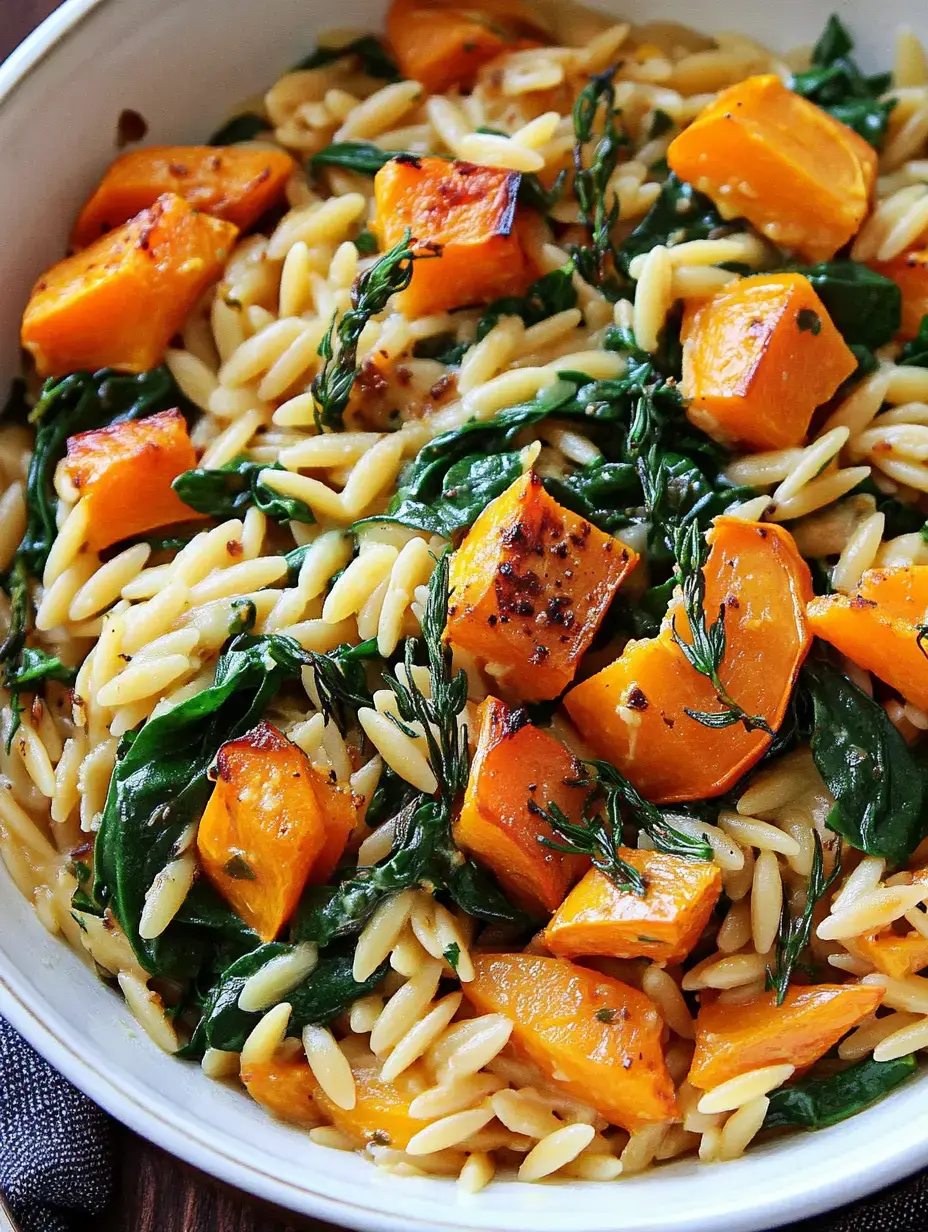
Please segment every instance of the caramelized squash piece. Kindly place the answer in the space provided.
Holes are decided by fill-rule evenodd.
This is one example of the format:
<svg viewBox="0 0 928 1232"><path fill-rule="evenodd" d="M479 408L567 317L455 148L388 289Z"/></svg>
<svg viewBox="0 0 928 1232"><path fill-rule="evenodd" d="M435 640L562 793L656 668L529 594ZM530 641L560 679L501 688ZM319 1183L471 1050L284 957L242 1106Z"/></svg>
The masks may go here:
<svg viewBox="0 0 928 1232"><path fill-rule="evenodd" d="M648 957L665 964L677 963L686 958L701 936L721 892L721 870L713 863L690 860L660 852L621 848L620 857L643 875L647 893L642 897L620 888L598 869L591 869L561 905L545 930L545 942L552 953L565 956L594 955L622 958Z"/></svg>
<svg viewBox="0 0 928 1232"><path fill-rule="evenodd" d="M848 595L830 594L815 598L808 606L809 625L813 634L831 643L843 654L890 685L920 708L928 707L928 659L924 639L919 643L919 630L928 620L928 566L914 566L865 572L857 590Z"/></svg>
<svg viewBox="0 0 928 1232"><path fill-rule="evenodd" d="M251 1097L275 1116L285 1121L307 1128L318 1126L325 1120L319 1113L314 1102L314 1095L317 1085L305 1057L301 1054L286 1057L279 1054L267 1061L241 1064L241 1080Z"/></svg>
<svg viewBox="0 0 928 1232"><path fill-rule="evenodd" d="M121 540L182 521L199 520L203 515L196 513L179 498L171 486L176 476L196 466L196 457L182 413L172 409L138 420L121 422L68 437L66 457L61 464L67 478L90 509L87 545L95 553Z"/></svg>
<svg viewBox="0 0 928 1232"><path fill-rule="evenodd" d="M110 367L127 372L143 372L157 365L170 340L207 287L218 278L239 230L231 223L197 212L181 197L167 193L133 219L47 271L34 287L22 321L21 344L33 357L40 377L55 376L78 370Z"/></svg>
<svg viewBox="0 0 928 1232"><path fill-rule="evenodd" d="M710 197L725 218L744 217L777 246L793 250L812 262L828 260L854 236L866 215L877 168L877 153L863 138L823 110L789 90L775 74L749 77L722 92L672 141L666 156L672 171Z"/></svg>
<svg viewBox="0 0 928 1232"><path fill-rule="evenodd" d="M261 722L248 734L221 746L216 761L218 779L200 823L197 840L202 869L226 901L265 942L274 939L293 912L308 878L323 881L339 858L350 828L345 823L352 807L348 790L335 785L312 766L304 753L267 722Z"/></svg>
<svg viewBox="0 0 928 1232"><path fill-rule="evenodd" d="M429 314L524 292L534 275L520 239L517 223L520 173L431 157L403 157L388 161L375 175L376 228L383 251L400 242L408 228L423 259L415 262L410 286L395 297L398 309L409 316Z"/></svg>
<svg viewBox="0 0 928 1232"><path fill-rule="evenodd" d="M521 477L484 509L453 556L450 569L451 601L445 636L450 643L466 650L488 665L496 680L530 701L554 698L570 683L616 591L638 560L634 551L552 500L534 471Z"/></svg>
<svg viewBox="0 0 928 1232"><path fill-rule="evenodd" d="M764 754L772 738L760 729L749 731L740 723L724 728L709 728L685 711L716 712L722 710L710 682L692 667L672 637L672 621L685 641L692 638L679 594L671 604L657 637L629 642L620 658L573 689L565 699L566 708L581 734L598 755L614 763L648 799L658 802L703 799L724 793ZM812 594L810 573L789 532L779 526L718 517L707 538L712 547L705 567L707 624L715 621L724 605L727 644L719 675L730 696L750 715L762 715L775 732L783 719L795 679L811 641L804 610Z"/></svg>
<svg viewBox="0 0 928 1232"><path fill-rule="evenodd" d="M902 317L898 338L905 340L917 337L922 318L928 313L928 249L910 250L889 262L872 261L867 264L875 271L889 278L898 285L902 293Z"/></svg>
<svg viewBox="0 0 928 1232"><path fill-rule="evenodd" d="M523 954L478 954L474 956L475 979L461 987L465 995L480 1012L499 1012L513 1021L512 1044L538 1066L547 1076L612 1122L630 1131L677 1116L674 1085L666 1066L661 1045L663 1024L657 1009L645 994L612 978L562 959Z"/></svg>
<svg viewBox="0 0 928 1232"><path fill-rule="evenodd" d="M714 1001L701 1007L696 1022L696 1049L687 1081L701 1090L708 1090L738 1075L760 1067L778 1064L791 1064L797 1068L809 1066L819 1059L849 1031L881 1004L885 989L868 985L823 985L789 988L782 1006L775 1005L775 992L768 992L740 1004L725 1004Z"/></svg>
<svg viewBox="0 0 928 1232"><path fill-rule="evenodd" d="M803 444L814 410L830 398L856 367L855 358L807 278L797 273L760 274L740 281L704 303L687 305L683 322L683 392L690 401L687 411L689 419L718 440L758 450L787 448Z"/></svg>
<svg viewBox="0 0 928 1232"><path fill-rule="evenodd" d="M480 67L502 53L540 45L522 36L538 30L537 22L529 8L519 0L483 0L475 5L457 3L453 0L393 0L387 12L386 26L389 43L403 76L420 82L429 93L443 93L454 86L470 88Z"/></svg>
<svg viewBox="0 0 928 1232"><path fill-rule="evenodd" d="M477 748L472 761L464 803L453 828L456 845L489 868L512 900L531 914L550 914L562 901L570 886L582 875L588 864L586 857L566 855L542 844L538 838L555 839L548 824L533 810L553 802L576 824L580 824L589 788L582 786L583 768L557 739L531 724L525 711L490 697L480 706Z"/></svg>
<svg viewBox="0 0 928 1232"><path fill-rule="evenodd" d="M348 1057L355 1080L356 1100L353 1109L347 1110L335 1104L319 1086L314 1077L310 1078L316 1103L327 1119L362 1148L372 1143L400 1150L405 1149L413 1135L430 1125L431 1120L414 1118L409 1114L409 1106L413 1099L430 1084L419 1064L415 1063L393 1080L385 1080L381 1077L382 1059L375 1058L360 1039L344 1041L342 1048Z"/></svg>
<svg viewBox="0 0 928 1232"><path fill-rule="evenodd" d="M111 164L93 194L81 209L69 240L73 249L83 248L154 204L163 193L177 194L197 210L232 223L242 231L253 225L261 215L283 198L285 184L295 166L290 156L282 151L226 146L156 146L127 151Z"/></svg>

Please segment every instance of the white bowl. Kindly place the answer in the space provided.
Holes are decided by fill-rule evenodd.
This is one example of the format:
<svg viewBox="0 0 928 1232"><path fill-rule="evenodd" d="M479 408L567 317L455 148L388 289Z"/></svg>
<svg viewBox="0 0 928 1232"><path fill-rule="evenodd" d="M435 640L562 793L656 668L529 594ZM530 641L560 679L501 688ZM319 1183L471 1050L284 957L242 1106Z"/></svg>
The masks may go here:
<svg viewBox="0 0 928 1232"><path fill-rule="evenodd" d="M162 1054L135 1025L120 998L97 980L62 943L48 936L3 869L0 875L0 1011L60 1070L117 1118L176 1155L234 1185L288 1208L358 1229L489 1229L511 1232L594 1232L621 1227L627 1232L699 1232L766 1228L818 1213L878 1188L928 1163L928 1075L924 1075L871 1110L827 1131L798 1136L753 1150L738 1162L712 1167L684 1161L608 1187L577 1182L531 1186L499 1181L477 1196L463 1196L451 1181L389 1177L359 1157L316 1146L303 1134L269 1118L242 1093L207 1080L198 1067ZM0 69L0 235L4 249L0 307L0 379L4 387L17 370L19 317L30 287L41 270L60 256L74 211L112 157L116 119L123 108L132 107L150 121L149 141L201 141L236 102L258 91L312 47L314 30L334 26L379 26L384 0L341 0L337 7L311 0L68 0ZM893 30L907 21L928 36L928 15L920 0L884 0L877 12L868 0L742 0L736 7L713 0L632 0L626 10L651 17L676 17L700 29L736 27L780 48L814 39L832 7L851 25L868 68L891 64Z"/></svg>

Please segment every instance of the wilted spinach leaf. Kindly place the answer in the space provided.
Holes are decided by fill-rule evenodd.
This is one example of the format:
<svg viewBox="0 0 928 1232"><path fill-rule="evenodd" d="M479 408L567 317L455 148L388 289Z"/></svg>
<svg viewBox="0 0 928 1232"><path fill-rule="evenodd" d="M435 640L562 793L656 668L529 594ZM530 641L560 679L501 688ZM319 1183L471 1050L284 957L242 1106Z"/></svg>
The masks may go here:
<svg viewBox="0 0 928 1232"><path fill-rule="evenodd" d="M816 766L836 800L826 823L856 848L898 864L905 861L928 831L928 785L924 765L914 750L910 750L882 707L832 665L823 660L806 663L802 676L812 698L814 719L811 746Z"/></svg>
<svg viewBox="0 0 928 1232"><path fill-rule="evenodd" d="M397 81L402 79L398 68L379 39L371 35L363 35L344 45L337 47L319 47L294 66L295 70L303 70L324 67L350 54L359 57L361 69L369 76L389 82Z"/></svg>
<svg viewBox="0 0 928 1232"><path fill-rule="evenodd" d="M853 40L837 15L831 13L821 36L813 49L811 69L793 75L790 85L795 92L815 103L855 131L877 149L881 148L886 134L889 115L895 104L893 100L881 102L879 98L891 85L891 75L887 73L868 76L863 74L852 55Z"/></svg>
<svg viewBox="0 0 928 1232"><path fill-rule="evenodd" d="M803 1079L772 1092L762 1129L797 1127L817 1129L836 1124L878 1102L913 1075L917 1069L916 1056L910 1054L890 1061L880 1062L868 1058L830 1076Z"/></svg>
<svg viewBox="0 0 928 1232"><path fill-rule="evenodd" d="M303 501L277 492L261 481L260 476L266 469L284 470L278 463L271 466L240 456L216 469L197 468L184 472L174 480L172 486L182 501L198 512L223 520L242 516L252 505L280 523L292 521L312 524L315 520L311 510Z"/></svg>
<svg viewBox="0 0 928 1232"><path fill-rule="evenodd" d="M738 230L738 224L726 223L719 214L713 202L706 196L671 173L663 183L660 193L653 206L622 244L619 250L619 262L623 272L627 274L631 261L637 256L648 252L657 245L670 245L692 240L708 238L718 229L725 227L729 230Z"/></svg>
<svg viewBox="0 0 928 1232"><path fill-rule="evenodd" d="M94 850L94 898L100 906L110 906L147 971L183 979L196 973L204 957L203 937L176 921L156 940L141 939L138 926L147 889L173 856L176 842L186 826L200 816L212 788L206 773L221 744L253 728L284 681L297 675L310 659L297 643L284 635L240 636L233 640L218 660L214 684L147 723L121 741Z"/></svg>
<svg viewBox="0 0 928 1232"><path fill-rule="evenodd" d="M824 304L833 322L848 344L876 348L890 341L900 329L902 298L899 285L861 263L849 259L826 262L811 266L789 266L791 270L802 274L809 280Z"/></svg>
<svg viewBox="0 0 928 1232"><path fill-rule="evenodd" d="M233 117L213 133L209 139L209 145L224 146L253 140L261 134L269 131L271 124L265 117L256 113L247 112Z"/></svg>
<svg viewBox="0 0 928 1232"><path fill-rule="evenodd" d="M400 151L385 150L369 142L355 141L345 141L331 144L319 151L310 158L309 165L311 170L326 166L332 166L365 175L374 176L385 164L404 152Z"/></svg>
<svg viewBox="0 0 928 1232"><path fill-rule="evenodd" d="M900 365L928 367L928 314L921 318L918 332L915 338L906 342L896 362Z"/></svg>

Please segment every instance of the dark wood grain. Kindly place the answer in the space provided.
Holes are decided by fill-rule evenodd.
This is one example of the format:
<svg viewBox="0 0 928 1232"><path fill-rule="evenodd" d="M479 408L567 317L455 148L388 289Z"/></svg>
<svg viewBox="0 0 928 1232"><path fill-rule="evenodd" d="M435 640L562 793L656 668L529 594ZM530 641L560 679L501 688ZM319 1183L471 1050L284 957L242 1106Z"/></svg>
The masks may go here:
<svg viewBox="0 0 928 1232"><path fill-rule="evenodd" d="M117 1184L111 1206L103 1217L90 1220L83 1232L328 1232L338 1232L330 1225L298 1218L254 1200L175 1159L122 1127L115 1131ZM38 23L57 7L56 0L0 0L0 62L6 57Z"/></svg>

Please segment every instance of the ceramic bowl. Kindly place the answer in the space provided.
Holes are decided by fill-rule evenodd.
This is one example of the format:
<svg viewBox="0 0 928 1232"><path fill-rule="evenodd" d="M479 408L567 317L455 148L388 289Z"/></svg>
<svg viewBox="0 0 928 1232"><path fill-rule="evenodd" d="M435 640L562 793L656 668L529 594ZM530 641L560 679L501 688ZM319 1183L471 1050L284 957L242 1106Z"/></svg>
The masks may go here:
<svg viewBox="0 0 928 1232"><path fill-rule="evenodd" d="M865 1113L831 1129L762 1146L732 1164L709 1166L684 1161L606 1186L580 1182L527 1185L501 1181L475 1196L462 1195L452 1181L393 1177L355 1156L316 1146L303 1134L271 1119L241 1092L207 1080L198 1067L162 1054L134 1024L120 997L99 981L62 942L49 936L3 870L0 874L0 1010L50 1061L114 1116L170 1152L224 1180L287 1208L357 1229L479 1229L505 1232L704 1232L711 1229L745 1232L807 1217L883 1186L928 1162L928 1073ZM0 67L0 193L0 380L4 387L17 371L19 316L38 272L60 256L76 209L113 155L117 119L122 108L133 108L148 120L150 142L201 141L238 101L262 89L312 46L317 28L380 26L383 0L340 0L337 10L319 0L69 0ZM837 7L858 38L863 60L874 69L891 63L893 30L905 22L928 36L928 11L920 0L841 0L836 6L816 0L743 0L735 6L702 0L629 0L625 15L678 18L700 29L736 28L780 48L815 39L831 7Z"/></svg>

